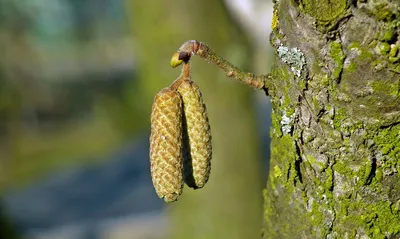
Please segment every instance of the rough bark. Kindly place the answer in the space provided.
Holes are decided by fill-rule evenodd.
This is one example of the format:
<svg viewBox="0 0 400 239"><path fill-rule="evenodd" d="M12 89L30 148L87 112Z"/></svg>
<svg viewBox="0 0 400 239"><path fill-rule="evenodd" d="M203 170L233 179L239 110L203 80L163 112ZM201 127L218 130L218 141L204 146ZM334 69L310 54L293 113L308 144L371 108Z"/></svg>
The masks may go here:
<svg viewBox="0 0 400 239"><path fill-rule="evenodd" d="M400 18L399 1L374 0L358 1L332 0L280 0L275 3L273 27L271 42L276 51L276 60L272 70L275 86L270 92L273 107L271 137L272 137L270 171L267 186L264 191L265 205L263 238L400 238L400 85L399 44Z"/></svg>

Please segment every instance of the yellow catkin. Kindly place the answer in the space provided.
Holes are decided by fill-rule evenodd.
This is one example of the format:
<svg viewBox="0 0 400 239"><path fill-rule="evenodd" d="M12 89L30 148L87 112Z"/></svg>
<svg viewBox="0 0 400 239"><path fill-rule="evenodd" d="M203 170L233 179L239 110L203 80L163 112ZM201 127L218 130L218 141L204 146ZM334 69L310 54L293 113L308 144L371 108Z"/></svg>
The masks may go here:
<svg viewBox="0 0 400 239"><path fill-rule="evenodd" d="M201 188L206 184L209 178L211 167L212 150L211 139L211 132L205 105L198 85L191 81L186 80L178 87L178 91L182 96L184 112L183 119L183 150L184 178L185 183L190 187L195 189Z"/></svg>
<svg viewBox="0 0 400 239"><path fill-rule="evenodd" d="M182 174L183 168L182 153L182 101L179 93L166 87L158 93L155 97L152 109L151 120L150 153L150 160L152 180L157 194L160 198L164 198L165 202L172 202L178 200L183 188L183 179Z"/></svg>

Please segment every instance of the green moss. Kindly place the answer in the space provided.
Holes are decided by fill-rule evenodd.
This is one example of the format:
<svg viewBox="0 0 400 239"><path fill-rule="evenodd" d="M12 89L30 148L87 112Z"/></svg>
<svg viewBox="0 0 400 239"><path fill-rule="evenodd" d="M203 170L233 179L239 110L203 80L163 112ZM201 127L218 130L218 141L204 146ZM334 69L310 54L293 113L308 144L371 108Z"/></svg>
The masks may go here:
<svg viewBox="0 0 400 239"><path fill-rule="evenodd" d="M325 184L325 188L327 191L331 191L333 187L333 173L332 168L329 168L329 167L325 170L326 178Z"/></svg>
<svg viewBox="0 0 400 239"><path fill-rule="evenodd" d="M300 2L303 11L312 16L318 21L324 23L330 22L336 20L342 15L343 15L347 6L347 2L344 0L301 0Z"/></svg>
<svg viewBox="0 0 400 239"><path fill-rule="evenodd" d="M397 164L400 165L400 125L396 125L396 126L391 127L380 130L378 134L374 136L374 141L380 151L381 151L382 155L387 156L388 158L393 160L393 164Z"/></svg>
<svg viewBox="0 0 400 239"><path fill-rule="evenodd" d="M346 164L341 161L337 161L333 166L333 170L334 168L335 172L337 172L343 175L352 175L353 171L353 170L346 165Z"/></svg>
<svg viewBox="0 0 400 239"><path fill-rule="evenodd" d="M345 58L345 56L342 49L342 45L338 42L335 41L330 44L331 49L330 52L331 58L335 61L336 65L332 73L333 80L334 79L339 79L341 73L343 69L343 65Z"/></svg>
<svg viewBox="0 0 400 239"><path fill-rule="evenodd" d="M393 45L393 47L392 45L389 53L389 57L395 57L397 56L399 47L397 45Z"/></svg>
<svg viewBox="0 0 400 239"><path fill-rule="evenodd" d="M299 197L295 200L292 196L295 191L295 186L298 178L298 174L295 165L296 161L298 158L294 140L290 135L286 134L280 137L273 137L271 144L271 171L268 182L267 189L270 189L264 191L265 207L264 214L265 219L264 232L264 238L287 238L293 235L300 235L305 229L310 227L309 223L301 217L304 215L304 208L294 208L286 206L289 201L296 200L303 202L303 198ZM300 220L302 220L301 224L296 223ZM273 223L272 225L271 218L273 218Z"/></svg>
<svg viewBox="0 0 400 239"><path fill-rule="evenodd" d="M359 42L353 42L349 44L349 49L355 48L360 49L361 45Z"/></svg>
<svg viewBox="0 0 400 239"><path fill-rule="evenodd" d="M334 230L338 233L347 233L349 228L358 228L357 230L364 231L370 238L389 238L400 235L400 212L392 209L395 207L389 200L381 200L364 196L364 193L371 195L371 190L375 191L376 194L380 194L384 190L386 195L388 189L396 193L397 189L391 188L385 188L381 183L383 176L382 170L384 166L379 167L375 172L375 178L370 177L374 175L372 171L373 170L372 163L366 163L356 171L353 171L347 162L337 161L333 166L333 170L337 173L344 175L349 179L357 177L359 179L352 192L358 192L347 198L340 198L340 204L335 206L336 212L336 217L339 221L335 222L339 227ZM394 127L381 130L374 138L375 143L381 151L383 155L389 155L395 159L400 158L400 149L396 149L400 147L400 126L392 126ZM331 184L325 183L326 188ZM368 186L368 191L363 190Z"/></svg>
<svg viewBox="0 0 400 239"><path fill-rule="evenodd" d="M275 131L279 137L283 133L281 127L282 127L281 122L283 114L284 115L289 118L293 117L295 112L295 108L292 104L292 99L290 98L289 91L292 80L294 76L293 72L289 71L287 67L275 67L278 69L273 70L272 74L274 78L279 79L277 86L281 89L283 94L280 100L275 103L279 105L280 110L281 109L279 113L273 114L272 121L273 127Z"/></svg>
<svg viewBox="0 0 400 239"><path fill-rule="evenodd" d="M393 68L392 68L394 72L400 73L400 64L398 64Z"/></svg>
<svg viewBox="0 0 400 239"><path fill-rule="evenodd" d="M396 57L389 57L388 59L390 63L395 63L399 62L400 58L400 56Z"/></svg>
<svg viewBox="0 0 400 239"><path fill-rule="evenodd" d="M378 4L377 4L373 10L373 13L377 20L390 21L394 19L395 17L395 13L394 15L392 7L387 4L387 2L382 2Z"/></svg>
<svg viewBox="0 0 400 239"><path fill-rule="evenodd" d="M277 137L281 137L283 134L281 130L280 118L277 114L273 112L271 115L272 127L271 131L270 129L270 134L271 138L275 136Z"/></svg>
<svg viewBox="0 0 400 239"><path fill-rule="evenodd" d="M277 81L283 81L288 82L293 78L293 74L290 71L289 72L287 68L282 66L282 67L277 66L275 67L274 67L271 73L274 80L275 78ZM277 82L279 83L281 82Z"/></svg>
<svg viewBox="0 0 400 239"><path fill-rule="evenodd" d="M301 79L299 83L299 86L301 90L305 90L307 88L306 85L306 81L302 79Z"/></svg>
<svg viewBox="0 0 400 239"><path fill-rule="evenodd" d="M362 214L357 216L360 222L360 226L364 226L366 230L368 236L371 236L373 238L386 238L387 234L392 235L399 235L400 231L400 213L392 213L391 207L391 203L387 201L382 200L374 203L359 203L358 207Z"/></svg>
<svg viewBox="0 0 400 239"><path fill-rule="evenodd" d="M348 118L348 117L344 109L342 108L336 108L335 113L335 115L332 121L333 121L333 125L335 129L340 129L342 127L342 123L344 119Z"/></svg>
<svg viewBox="0 0 400 239"><path fill-rule="evenodd" d="M285 88L283 100L281 107L286 113L286 114L288 117L292 114L294 113L294 109L292 110L289 109L294 107L291 107L291 104L292 102L289 95L288 88Z"/></svg>
<svg viewBox="0 0 400 239"><path fill-rule="evenodd" d="M279 147L281 148L279 151L280 157L285 164L285 174L289 176L288 181L289 182L284 185L288 186L292 185L293 187L293 181L297 179L298 175L296 170L295 163L298 157L295 145L295 143L292 137L288 135L286 135L281 138ZM283 154L284 150L286 153Z"/></svg>
<svg viewBox="0 0 400 239"><path fill-rule="evenodd" d="M363 61L370 61L374 56L373 51L372 53L370 49L373 49L377 44L376 40L375 42L371 43L371 45L367 47L369 48L364 47L358 42L352 42L348 47L349 50L353 49L357 49L360 53L358 57L358 60L362 62Z"/></svg>
<svg viewBox="0 0 400 239"><path fill-rule="evenodd" d="M334 212L333 205L333 195L331 191L333 184L333 178L332 169L326 171L327 179L323 185L319 180L314 181L318 186L319 189L317 193L320 200L324 198L323 203L314 201L312 204L312 210L308 214L308 218L309 216L311 222L315 229L320 229L320 231L317 231L318 238L325 238L331 231L333 226L332 223L333 218L326 215L327 212Z"/></svg>
<svg viewBox="0 0 400 239"><path fill-rule="evenodd" d="M286 179L290 178L295 179L296 173L294 175L290 175L294 173L291 170L298 157L295 146L293 138L289 135L286 134L281 137L275 139L271 146L272 150L271 153L271 157L277 158L277 164L273 166L274 168L274 175L281 176L286 175L290 176Z"/></svg>
<svg viewBox="0 0 400 239"><path fill-rule="evenodd" d="M285 164L285 168L288 169L287 172L288 178L284 185L289 193L291 194L293 193L295 189L294 185L299 181L299 176L298 172L299 173L296 168L295 161L289 161Z"/></svg>
<svg viewBox="0 0 400 239"><path fill-rule="evenodd" d="M274 177L278 178L282 176L282 170L278 167L280 166L276 165L274 166L274 170L273 174L274 172Z"/></svg>
<svg viewBox="0 0 400 239"><path fill-rule="evenodd" d="M358 183L361 185L365 185L369 183L371 182L369 181L373 179L371 178L370 178L372 170L372 165L373 164L369 163L365 165L356 173L359 175L359 179Z"/></svg>
<svg viewBox="0 0 400 239"><path fill-rule="evenodd" d="M305 155L308 160L311 164L314 164L318 162L316 160L313 156L309 155Z"/></svg>
<svg viewBox="0 0 400 239"><path fill-rule="evenodd" d="M394 40L396 36L396 32L395 29L391 28L387 29L386 29L380 32L379 36L379 40L389 42Z"/></svg>
<svg viewBox="0 0 400 239"><path fill-rule="evenodd" d="M392 30L388 30L390 31L386 31L383 36L383 40L387 41L391 41L393 40L395 36L395 32Z"/></svg>
<svg viewBox="0 0 400 239"><path fill-rule="evenodd" d="M375 178L376 182L380 182L381 181L383 177L383 173L381 169L377 169L375 173Z"/></svg>
<svg viewBox="0 0 400 239"><path fill-rule="evenodd" d="M379 53L379 54L384 55L386 55L390 50L390 45L388 43L384 42L379 42L377 45L377 49Z"/></svg>
<svg viewBox="0 0 400 239"><path fill-rule="evenodd" d="M314 108L314 109L318 111L320 109L318 101L318 99L314 96L313 98L312 96L312 100Z"/></svg>
<svg viewBox="0 0 400 239"><path fill-rule="evenodd" d="M395 83L390 82L383 80L375 80L371 85L372 89L373 89L375 94L383 94L390 97L397 97L399 93L399 89L400 90L397 82Z"/></svg>
<svg viewBox="0 0 400 239"><path fill-rule="evenodd" d="M379 66L380 65L384 65L384 61L382 59L378 59L376 60L371 62L372 67L376 67L375 68Z"/></svg>
<svg viewBox="0 0 400 239"><path fill-rule="evenodd" d="M330 86L330 79L328 75L326 74L318 74L320 75L315 75L314 78L317 82L318 84L316 85L314 85L312 86L316 88L319 87L321 88Z"/></svg>
<svg viewBox="0 0 400 239"><path fill-rule="evenodd" d="M290 106L286 108L286 116L288 117L292 117L290 116L294 115L295 111L295 108Z"/></svg>
<svg viewBox="0 0 400 239"><path fill-rule="evenodd" d="M363 231L372 238L392 238L389 236L398 236L400 232L400 215L399 211L393 210L394 206L391 202L384 200L378 200L373 202L369 202L362 197L356 197L347 198L341 198L340 208L336 211L338 220L337 224L341 226L335 231L339 233L342 231L344 233L348 232L348 228L356 228Z"/></svg>
<svg viewBox="0 0 400 239"><path fill-rule="evenodd" d="M333 227L334 213L336 209L334 207L334 203L335 199L332 192L334 185L334 172L332 167L328 165L323 172L322 177L317 177L312 179L313 181L307 183L315 184L311 187L317 189L313 193L314 200L312 201L311 210L307 215L314 228L314 231L316 238L324 238L331 232ZM312 156L307 156L311 162L316 161ZM317 228L320 230L315 230ZM311 202L307 202L307 204Z"/></svg>
<svg viewBox="0 0 400 239"><path fill-rule="evenodd" d="M269 177L269 183L274 190L275 190L278 185L284 185L289 191L293 191L293 184L288 181L296 180L297 174L292 172L293 166L298 156L295 147L294 142L291 136L286 134L284 135L280 134L279 137L273 137L274 139L271 144L271 158L277 159L276 163L271 162L271 166L273 170ZM280 130L280 125L278 122L279 126L274 131ZM281 177L285 175L288 175L288 177ZM274 119L277 116L273 116ZM288 179L291 178L292 180Z"/></svg>
<svg viewBox="0 0 400 239"><path fill-rule="evenodd" d="M351 62L350 62L348 66L345 68L347 72L351 73L355 72L357 68L357 64L353 61Z"/></svg>
<svg viewBox="0 0 400 239"><path fill-rule="evenodd" d="M319 205L315 202L313 202L312 206L312 210L310 214L311 218L311 221L314 226L319 227L324 224L324 216L322 212L319 207Z"/></svg>

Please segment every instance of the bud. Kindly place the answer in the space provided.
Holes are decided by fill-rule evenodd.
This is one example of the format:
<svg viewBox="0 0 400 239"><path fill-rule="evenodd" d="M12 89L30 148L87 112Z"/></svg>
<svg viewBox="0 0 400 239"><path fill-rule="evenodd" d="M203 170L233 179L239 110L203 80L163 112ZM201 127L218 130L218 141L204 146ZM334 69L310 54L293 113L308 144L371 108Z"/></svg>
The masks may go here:
<svg viewBox="0 0 400 239"><path fill-rule="evenodd" d="M179 52L175 52L172 56L170 62L171 67L175 68L176 67L182 64L183 62L182 58L181 60L180 58L180 54Z"/></svg>
<svg viewBox="0 0 400 239"><path fill-rule="evenodd" d="M150 160L152 180L157 194L160 198L163 198L167 202L177 201L182 192L183 186L182 172L183 168L182 156L181 154L182 148L182 101L179 93L166 87L158 93L155 97L152 109L151 120L150 153Z"/></svg>
<svg viewBox="0 0 400 239"><path fill-rule="evenodd" d="M183 148L184 180L188 186L195 189L203 187L208 180L210 174L212 153L211 136L211 132L205 105L198 85L191 81L183 81L183 83L179 86L178 91L182 96L184 112L183 121Z"/></svg>

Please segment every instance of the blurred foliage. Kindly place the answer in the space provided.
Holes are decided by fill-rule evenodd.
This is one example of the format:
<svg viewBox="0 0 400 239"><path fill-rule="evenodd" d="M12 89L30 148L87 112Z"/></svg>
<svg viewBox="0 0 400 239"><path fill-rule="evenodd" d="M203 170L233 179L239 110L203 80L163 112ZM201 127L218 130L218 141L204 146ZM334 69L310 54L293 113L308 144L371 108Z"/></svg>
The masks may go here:
<svg viewBox="0 0 400 239"><path fill-rule="evenodd" d="M0 169L1 189L27 184L55 170L78 163L92 163L100 158L96 156L115 150L124 141L133 137L135 133L143 131L147 117L142 117L136 107L137 101L131 103L131 98L123 97L137 85L133 72L134 68L132 38L127 27L121 1L105 0L74 0L30 1L4 0L0 3L0 44L2 48L2 56L0 60Z"/></svg>
<svg viewBox="0 0 400 239"><path fill-rule="evenodd" d="M173 226L171 238L177 239L182 238L232 238L256 238L260 236L262 214L261 177L261 161L253 107L252 90L227 78L219 69L194 57L192 64L193 78L199 85L208 109L213 139L213 157L210 181L203 189L194 191L186 187L180 200L169 207ZM206 0L202 1L184 0L156 1L157 0L140 1L126 0L128 12L135 37L135 43L140 46L138 54L138 75L140 79L137 94L131 94L131 102L140 99L143 115L148 116L150 113L152 100L155 94L178 77L180 70L170 68L169 61L171 56L184 41L194 39L204 42L240 67L248 68L252 53L248 40L228 13L222 1Z"/></svg>

